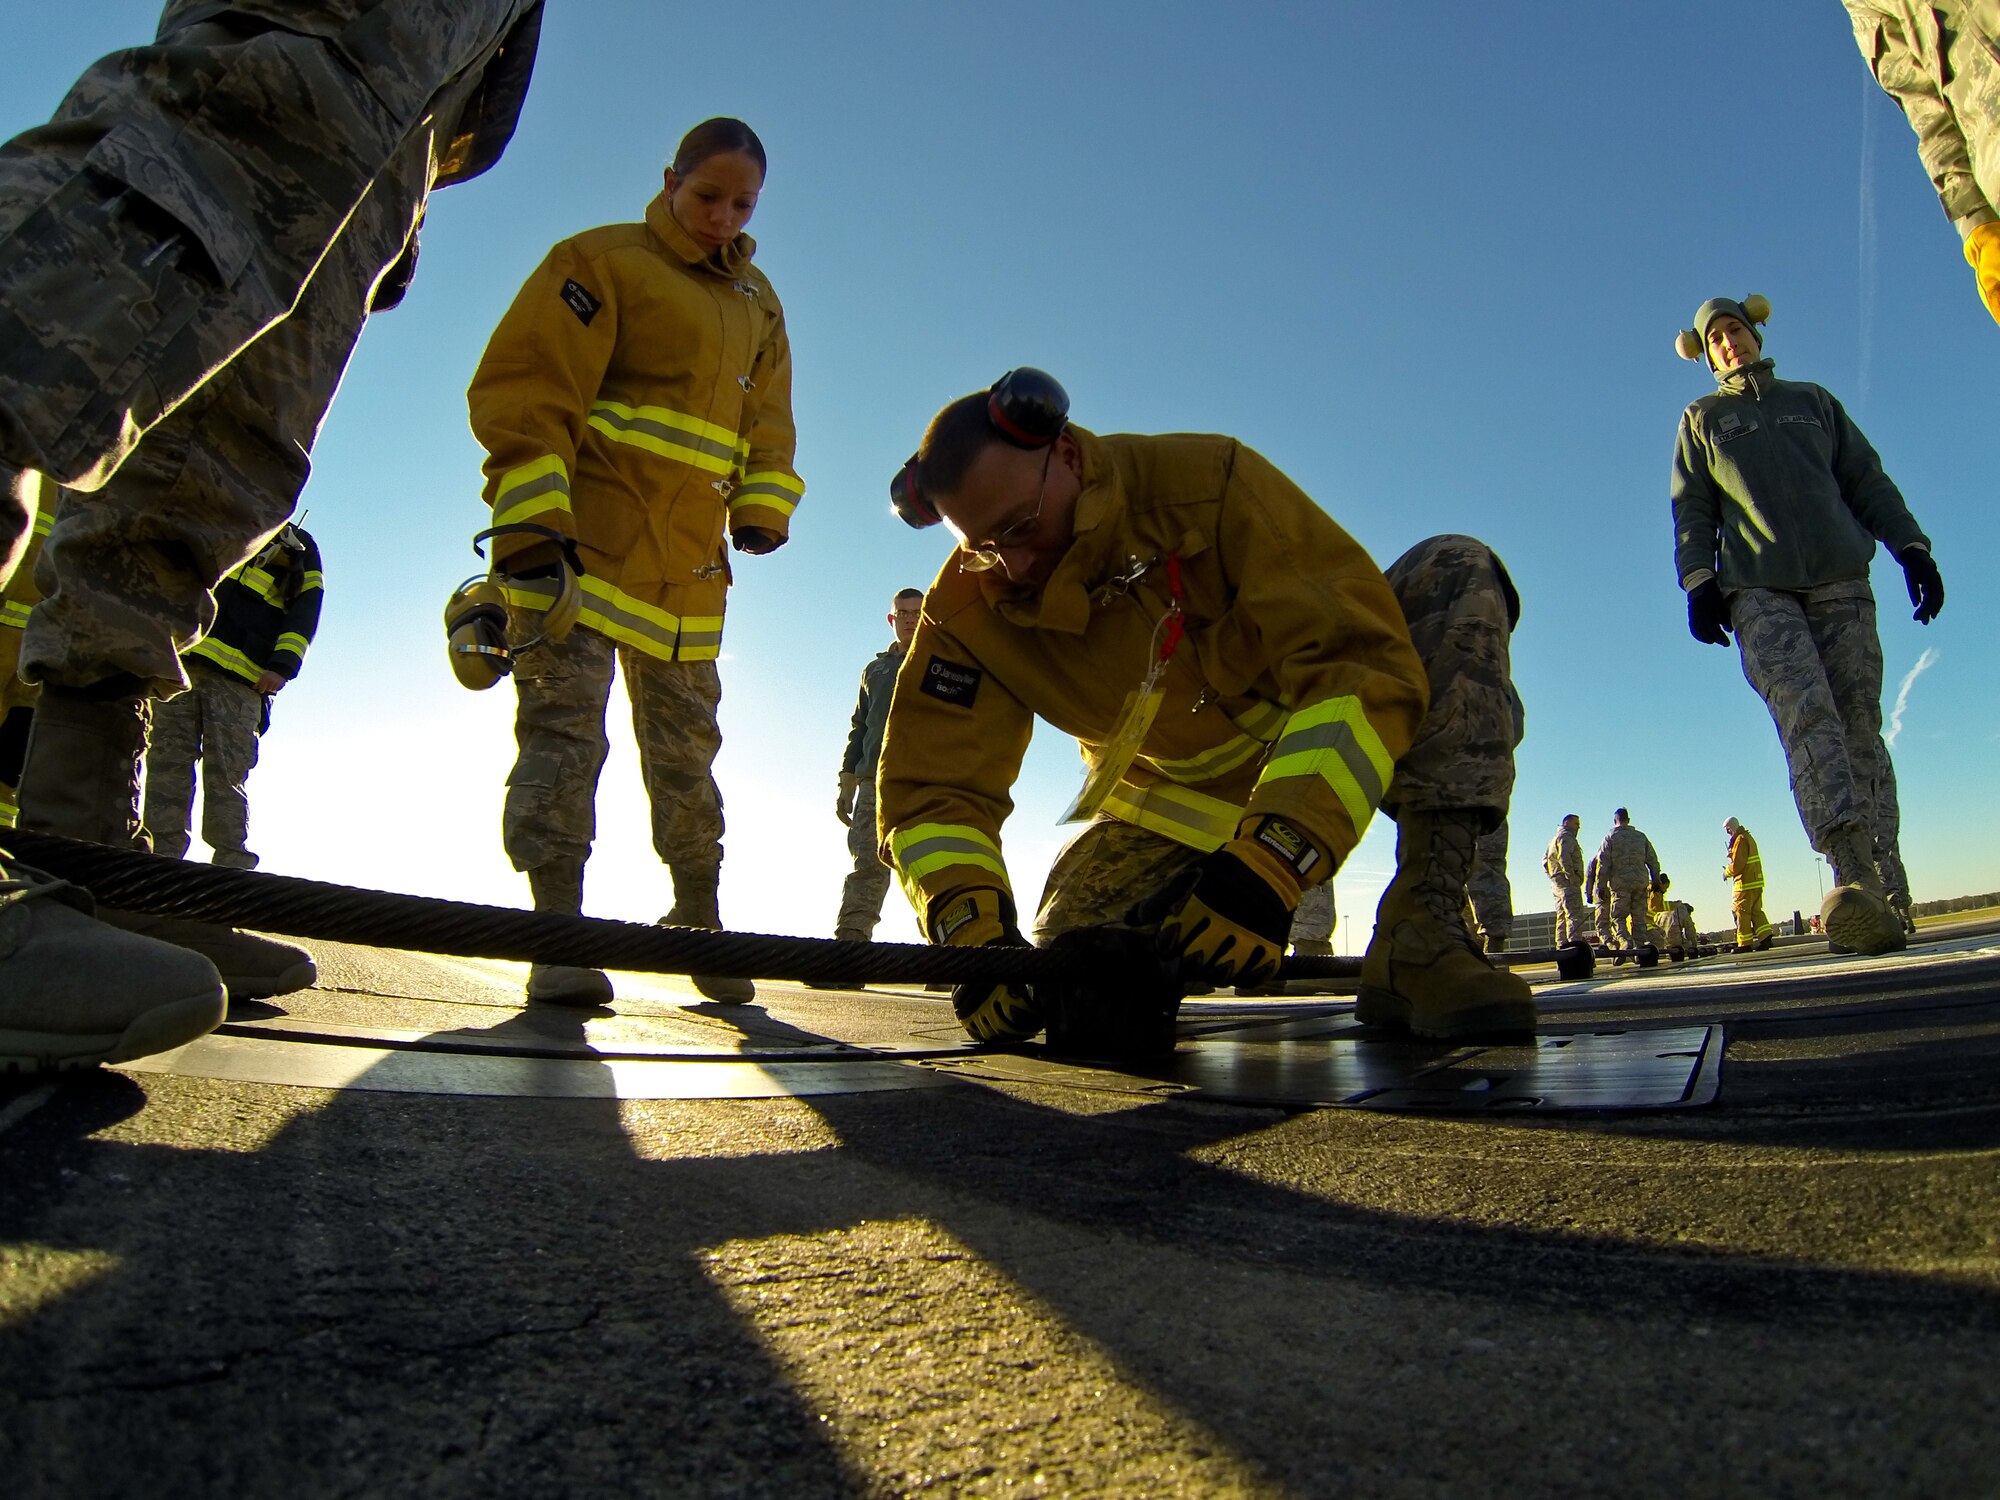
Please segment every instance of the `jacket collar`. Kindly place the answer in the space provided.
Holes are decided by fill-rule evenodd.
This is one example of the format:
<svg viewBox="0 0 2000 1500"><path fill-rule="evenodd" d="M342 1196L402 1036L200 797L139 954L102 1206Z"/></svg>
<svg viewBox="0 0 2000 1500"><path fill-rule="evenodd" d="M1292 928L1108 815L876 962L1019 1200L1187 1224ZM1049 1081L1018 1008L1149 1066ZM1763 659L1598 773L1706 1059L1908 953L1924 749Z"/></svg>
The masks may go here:
<svg viewBox="0 0 2000 1500"><path fill-rule="evenodd" d="M1012 585L998 569L981 576L979 585L990 607L1011 623L1030 628L1050 629L1081 635L1091 618L1091 597L1122 560L1121 540L1125 529L1121 523L1129 504L1120 475L1102 439L1072 423L1067 432L1077 442L1083 466L1081 488L1075 504L1072 543L1040 594Z"/></svg>
<svg viewBox="0 0 2000 1500"><path fill-rule="evenodd" d="M740 233L711 255L687 233L673 216L665 193L661 192L647 205L644 218L649 228L671 257L691 267L700 266L731 276L738 276L748 267L755 252L755 241L746 233Z"/></svg>
<svg viewBox="0 0 2000 1500"><path fill-rule="evenodd" d="M1717 375L1719 389L1725 394L1747 396L1753 399L1761 399L1770 390L1775 379L1774 360L1767 357Z"/></svg>

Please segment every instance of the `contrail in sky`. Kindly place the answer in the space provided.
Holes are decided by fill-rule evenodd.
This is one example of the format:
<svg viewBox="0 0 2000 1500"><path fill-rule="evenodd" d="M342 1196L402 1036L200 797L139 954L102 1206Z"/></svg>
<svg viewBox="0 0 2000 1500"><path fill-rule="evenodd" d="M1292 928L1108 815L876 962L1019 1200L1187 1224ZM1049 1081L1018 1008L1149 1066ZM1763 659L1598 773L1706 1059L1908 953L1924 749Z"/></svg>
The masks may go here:
<svg viewBox="0 0 2000 1500"><path fill-rule="evenodd" d="M1905 712L1915 680L1937 660L1938 654L1934 648L1926 648L1915 664L1902 680L1891 716L1890 725L1884 737L1886 745L1894 746L1902 729Z"/></svg>

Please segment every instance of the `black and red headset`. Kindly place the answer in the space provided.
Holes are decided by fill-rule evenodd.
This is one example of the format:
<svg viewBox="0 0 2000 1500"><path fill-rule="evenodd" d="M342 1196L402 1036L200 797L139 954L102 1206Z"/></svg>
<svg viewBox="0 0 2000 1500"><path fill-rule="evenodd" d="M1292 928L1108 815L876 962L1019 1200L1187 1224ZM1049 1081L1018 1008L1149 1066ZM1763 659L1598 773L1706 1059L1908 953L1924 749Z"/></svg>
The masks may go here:
<svg viewBox="0 0 2000 1500"><path fill-rule="evenodd" d="M1042 369L1024 366L1008 371L988 390L986 409L988 421L998 436L1014 446L1035 451L1053 444L1066 428L1069 399L1061 383ZM889 489L893 509L910 527L922 529L937 524L942 517L921 490L919 457L913 454L892 480Z"/></svg>

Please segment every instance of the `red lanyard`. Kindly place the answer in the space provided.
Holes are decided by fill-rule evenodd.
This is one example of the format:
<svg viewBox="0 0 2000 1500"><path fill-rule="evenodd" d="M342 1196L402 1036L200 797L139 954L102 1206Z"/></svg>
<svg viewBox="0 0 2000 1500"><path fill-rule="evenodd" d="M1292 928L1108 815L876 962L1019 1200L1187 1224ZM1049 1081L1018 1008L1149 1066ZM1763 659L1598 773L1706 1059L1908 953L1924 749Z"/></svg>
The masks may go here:
<svg viewBox="0 0 2000 1500"><path fill-rule="evenodd" d="M1184 617L1181 603L1183 595L1181 584L1180 567L1177 554L1169 552L1166 558L1166 581L1169 600L1166 632L1159 654L1159 660L1163 665L1173 656L1184 635Z"/></svg>

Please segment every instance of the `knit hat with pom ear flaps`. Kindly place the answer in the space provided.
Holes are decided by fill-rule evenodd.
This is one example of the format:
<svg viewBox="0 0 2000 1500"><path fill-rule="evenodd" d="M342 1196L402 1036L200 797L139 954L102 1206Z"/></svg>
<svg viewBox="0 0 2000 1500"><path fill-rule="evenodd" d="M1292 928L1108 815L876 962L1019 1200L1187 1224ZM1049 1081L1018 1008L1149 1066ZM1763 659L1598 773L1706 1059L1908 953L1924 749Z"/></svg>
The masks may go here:
<svg viewBox="0 0 2000 1500"><path fill-rule="evenodd" d="M1684 359L1691 360L1707 357L1706 341L1710 325L1717 316L1728 315L1736 318L1752 331L1762 349L1763 337L1760 326L1768 321L1771 311L1769 300L1760 294L1752 294L1740 302L1727 298L1712 298L1701 305L1696 314L1693 328L1680 331L1675 340L1675 351Z"/></svg>

